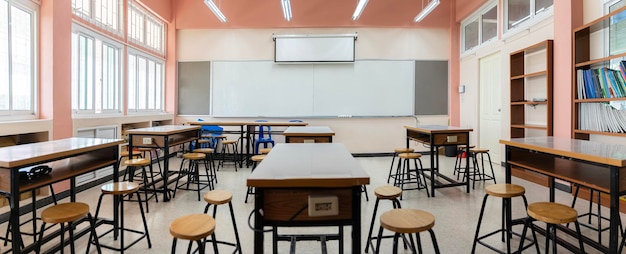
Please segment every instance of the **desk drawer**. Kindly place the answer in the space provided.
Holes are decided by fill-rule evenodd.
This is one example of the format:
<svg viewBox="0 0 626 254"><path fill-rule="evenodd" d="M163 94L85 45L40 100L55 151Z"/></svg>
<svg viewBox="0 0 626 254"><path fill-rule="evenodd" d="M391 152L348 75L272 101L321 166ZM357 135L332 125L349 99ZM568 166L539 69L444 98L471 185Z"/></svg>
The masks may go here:
<svg viewBox="0 0 626 254"><path fill-rule="evenodd" d="M295 136L291 137L287 137L286 139L286 143L332 143L332 137L306 137L298 136Z"/></svg>
<svg viewBox="0 0 626 254"><path fill-rule="evenodd" d="M317 188L309 189L305 188L291 189L293 188L285 189L273 188L275 189L264 189L264 202L263 206L264 214L264 220L269 221L287 222L297 214L292 221L317 221L340 220L349 220L352 215L352 202L351 198L352 188ZM339 209L338 215L330 216L324 216L312 217L308 216L308 195L334 195L338 197Z"/></svg>
<svg viewBox="0 0 626 254"><path fill-rule="evenodd" d="M466 144L468 136L469 135L463 134L457 134L451 133L453 134L434 134L433 139L433 143L435 143L430 145L462 145Z"/></svg>

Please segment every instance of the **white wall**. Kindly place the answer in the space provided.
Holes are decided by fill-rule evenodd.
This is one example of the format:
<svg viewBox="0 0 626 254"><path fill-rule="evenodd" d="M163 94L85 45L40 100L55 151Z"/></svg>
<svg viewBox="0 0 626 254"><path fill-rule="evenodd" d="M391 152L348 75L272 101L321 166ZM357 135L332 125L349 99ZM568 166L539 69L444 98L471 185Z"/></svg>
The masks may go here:
<svg viewBox="0 0 626 254"><path fill-rule="evenodd" d="M249 60L272 60L274 49L272 34L326 34L357 33L356 54L356 59L386 59L449 60L449 31L442 29L393 29L371 28L308 28L304 29L236 29L222 30L218 29L204 30L178 30L177 51L178 61ZM328 126L335 131L334 141L344 143L352 153L390 153L396 148L405 146L405 133L404 125L416 125L416 120L412 117L396 117L394 118L340 118L302 119L312 125ZM448 124L448 115L442 116L417 116L421 124ZM211 120L210 116L177 116L176 123L182 123L199 119ZM244 120L249 121L254 119L219 118L223 121L232 120ZM410 144L420 150L426 150L422 145ZM287 119L269 119L273 120L289 120Z"/></svg>

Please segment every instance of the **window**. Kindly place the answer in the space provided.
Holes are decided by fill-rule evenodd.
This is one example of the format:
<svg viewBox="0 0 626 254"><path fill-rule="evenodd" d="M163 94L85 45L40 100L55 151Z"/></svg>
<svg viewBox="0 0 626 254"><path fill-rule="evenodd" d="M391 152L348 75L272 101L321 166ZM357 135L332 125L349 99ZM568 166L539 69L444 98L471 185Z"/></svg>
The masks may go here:
<svg viewBox="0 0 626 254"><path fill-rule="evenodd" d="M22 1L15 0L11 1L0 1L0 116L10 116L11 120L19 118L35 118L35 104L36 100L35 93L35 87L36 81L35 76L37 63L35 62L36 50L35 52L36 43L35 38L37 23L35 19L37 16L38 7L28 1Z"/></svg>
<svg viewBox="0 0 626 254"><path fill-rule="evenodd" d="M72 0L72 10L75 15L88 22L98 26L108 31L118 34L122 34L122 30L121 21L123 16L121 0Z"/></svg>
<svg viewBox="0 0 626 254"><path fill-rule="evenodd" d="M462 23L462 29L461 33L462 41L462 51L465 52L490 41L497 37L497 5L496 1L492 1L471 16Z"/></svg>
<svg viewBox="0 0 626 254"><path fill-rule="evenodd" d="M129 18L128 23L128 39L134 43L141 46L159 53L162 55L164 54L164 34L165 24L157 18L136 4L129 0L128 7L128 14Z"/></svg>
<svg viewBox="0 0 626 254"><path fill-rule="evenodd" d="M72 108L75 113L117 113L121 112L121 58L121 45L120 45L82 27L76 25L72 34Z"/></svg>
<svg viewBox="0 0 626 254"><path fill-rule="evenodd" d="M626 36L626 13L622 12L622 13L616 15L610 19L611 24L609 28L608 36L608 40L609 55L614 55L626 52L626 41L624 37ZM626 1L621 0L619 1L613 1L609 2L606 6L606 14L615 11L620 8L626 5Z"/></svg>
<svg viewBox="0 0 626 254"><path fill-rule="evenodd" d="M128 112L146 112L148 111L163 112L164 63L162 60L158 60L148 55L133 50L129 50L128 59Z"/></svg>
<svg viewBox="0 0 626 254"><path fill-rule="evenodd" d="M527 21L533 20L540 16L547 17L552 10L553 2L555 0L504 0L504 23L505 33L511 30L514 30L519 27L525 27L531 25ZM545 13L547 15L542 15ZM523 26L522 24L527 24Z"/></svg>

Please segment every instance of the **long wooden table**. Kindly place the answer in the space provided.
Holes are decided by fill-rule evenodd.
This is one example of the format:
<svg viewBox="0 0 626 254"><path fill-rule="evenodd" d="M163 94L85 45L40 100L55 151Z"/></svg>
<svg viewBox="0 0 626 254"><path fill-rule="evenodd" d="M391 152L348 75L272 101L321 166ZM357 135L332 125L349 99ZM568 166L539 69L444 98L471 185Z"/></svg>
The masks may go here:
<svg viewBox="0 0 626 254"><path fill-rule="evenodd" d="M595 248L604 253L617 253L619 246L619 237L621 233L618 228L620 220L619 205L619 197L626 194L626 146L621 145L574 139L553 137L534 137L532 138L517 138L509 140L500 140L500 143L506 145L506 182L511 183L511 167L517 167L543 174L549 177L549 199L552 203L555 199L555 178L564 180L609 194L610 204L609 247L605 246L583 235L583 240L586 244ZM577 253L577 246L564 242L560 244ZM574 232L567 227L560 228L574 236ZM509 219L511 214L509 206L506 210Z"/></svg>
<svg viewBox="0 0 626 254"><path fill-rule="evenodd" d="M466 164L464 181L459 182L443 174L439 171L439 160L438 151L440 147L448 146L452 145L456 146L461 145L465 146L465 151L469 151L469 132L474 131L470 128L462 128L449 126L433 125L418 125L414 126L404 126L406 129L406 147L409 148L409 141L414 140L429 145L430 149L430 162L431 168L429 169L430 173L430 186L431 196L434 197L436 188L442 188L460 186L465 186L468 194L470 190L469 169L469 156L466 156ZM447 183L441 182L440 179L444 179Z"/></svg>
<svg viewBox="0 0 626 254"><path fill-rule="evenodd" d="M190 142L196 140L200 137L200 126L165 125L163 126L143 128L128 130L127 132L129 136L129 152L134 148L153 148L162 149L164 152L164 163L162 181L163 179L163 184L158 190L163 192L163 201L169 201L169 190L168 186L169 182L169 167L170 147Z"/></svg>
<svg viewBox="0 0 626 254"><path fill-rule="evenodd" d="M293 126L288 128L283 132L283 136L285 136L285 142L288 143L332 143L332 139L335 134L329 127L325 126Z"/></svg>
<svg viewBox="0 0 626 254"><path fill-rule="evenodd" d="M117 158L119 154L119 145L123 143L121 139L75 138L65 139L0 148L0 190L8 195L10 204L11 223L12 253L30 252L34 250L35 244L28 245L21 249L20 224L19 220L20 200L20 193L36 189L57 182L70 179L70 195L71 201L75 201L76 195L75 176L91 172L105 167L114 166L113 174L114 180L118 178ZM30 180L20 178L18 172L20 168L34 166L43 164L50 166L52 170L49 175ZM34 203L33 213L36 208Z"/></svg>
<svg viewBox="0 0 626 254"><path fill-rule="evenodd" d="M335 226L352 225L352 253L361 253L361 186L370 182L370 178L360 165L352 156L342 143L326 143L322 144L277 144L247 179L247 185L255 188L255 216L254 253L263 254L263 226L271 226L275 228L281 226ZM338 197L338 215L316 217L308 215L307 209L309 195L332 195ZM274 253L277 253L276 241L274 241ZM344 251L341 245L340 252Z"/></svg>

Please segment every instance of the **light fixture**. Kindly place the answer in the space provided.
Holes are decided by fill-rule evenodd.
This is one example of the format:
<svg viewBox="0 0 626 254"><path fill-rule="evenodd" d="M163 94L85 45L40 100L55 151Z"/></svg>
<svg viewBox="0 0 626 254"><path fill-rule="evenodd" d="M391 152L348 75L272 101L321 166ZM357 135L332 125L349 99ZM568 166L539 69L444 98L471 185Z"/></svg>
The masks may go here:
<svg viewBox="0 0 626 254"><path fill-rule="evenodd" d="M213 1L214 0L204 0L204 2L208 7L220 21L224 23L228 21L227 20L225 16L218 7Z"/></svg>
<svg viewBox="0 0 626 254"><path fill-rule="evenodd" d="M433 0L429 2L429 3L426 7L422 9L422 11L415 17L414 22L419 22L422 20L439 5L440 1L438 0Z"/></svg>
<svg viewBox="0 0 626 254"><path fill-rule="evenodd" d="M359 0L359 2L358 2L352 17L353 20L358 20L360 16L368 2L368 0Z"/></svg>
<svg viewBox="0 0 626 254"><path fill-rule="evenodd" d="M290 21L292 17L291 7L290 4L290 0L281 0L282 10L283 8L283 14L286 21Z"/></svg>

